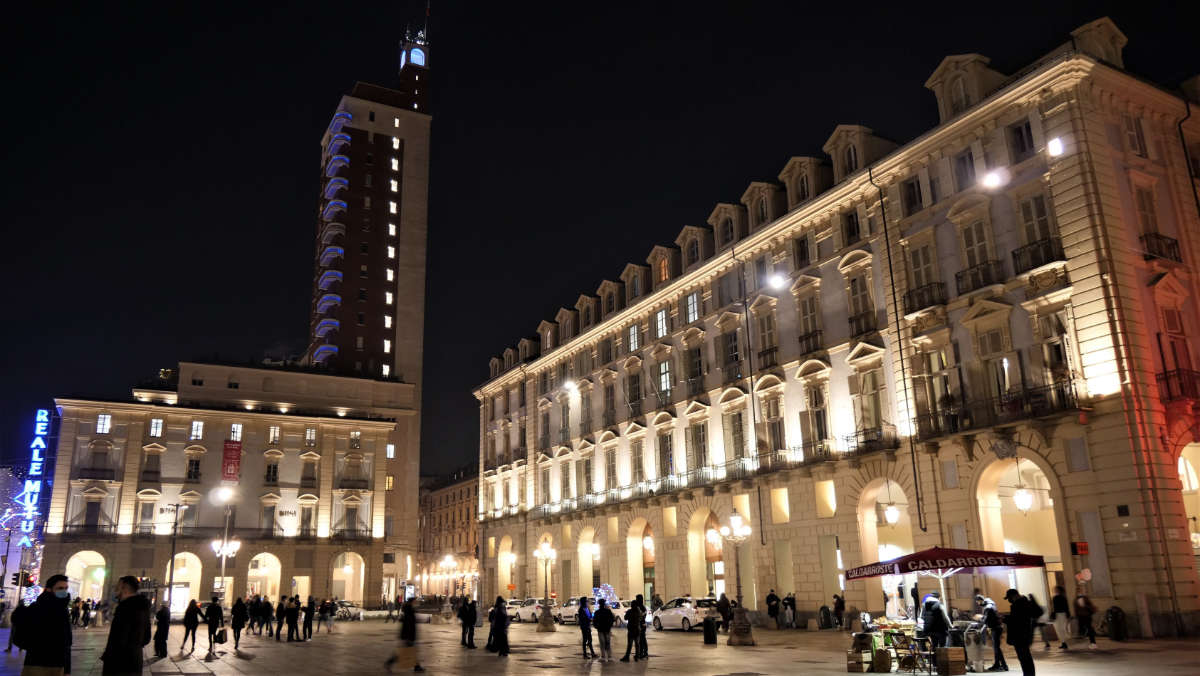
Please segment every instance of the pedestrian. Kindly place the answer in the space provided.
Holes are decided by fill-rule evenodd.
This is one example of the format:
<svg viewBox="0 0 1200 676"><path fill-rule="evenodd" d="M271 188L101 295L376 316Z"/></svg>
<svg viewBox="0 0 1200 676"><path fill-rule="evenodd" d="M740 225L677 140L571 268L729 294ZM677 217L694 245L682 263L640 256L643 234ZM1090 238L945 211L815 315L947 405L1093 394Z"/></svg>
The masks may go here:
<svg viewBox="0 0 1200 676"><path fill-rule="evenodd" d="M273 619L274 613L274 609L269 597L263 597L260 603L259 618L259 634L260 636L264 625L267 631L268 638L274 637L274 624Z"/></svg>
<svg viewBox="0 0 1200 676"><path fill-rule="evenodd" d="M19 630L19 627L27 610L23 597L18 601L16 606L11 613L9 619L10 629L8 645L5 652L10 654L14 643L13 639ZM18 645L18 653L23 649Z"/></svg>
<svg viewBox="0 0 1200 676"><path fill-rule="evenodd" d="M70 606L70 622L72 626L79 626L82 607L82 600L78 597L76 597Z"/></svg>
<svg viewBox="0 0 1200 676"><path fill-rule="evenodd" d="M785 620L785 626L789 628L795 628L795 613L796 605L794 592L790 592L782 601L784 610Z"/></svg>
<svg viewBox="0 0 1200 676"><path fill-rule="evenodd" d="M192 639L191 652L194 652L196 637L196 633L200 620L203 615L197 601L194 599L189 602L184 614L183 623L185 634L180 652L182 653L186 645L189 633Z"/></svg>
<svg viewBox="0 0 1200 676"><path fill-rule="evenodd" d="M731 604L726 594L722 593L716 604L716 609L721 618L721 623L725 631L728 632L730 625L730 620L732 612Z"/></svg>
<svg viewBox="0 0 1200 676"><path fill-rule="evenodd" d="M836 594L832 597L834 601L833 610L834 619L836 624L841 629L844 625L845 617L845 601L842 596Z"/></svg>
<svg viewBox="0 0 1200 676"><path fill-rule="evenodd" d="M312 640L313 630L313 623L317 610L317 606L314 597L309 594L305 610L303 628L303 640L307 642Z"/></svg>
<svg viewBox="0 0 1200 676"><path fill-rule="evenodd" d="M910 594L912 602L912 611L909 615L915 620L920 616L922 605L920 602L920 598L917 581L914 581L910 590Z"/></svg>
<svg viewBox="0 0 1200 676"><path fill-rule="evenodd" d="M769 617L774 621L776 629L781 628L780 609L780 599L772 588L766 598L766 604Z"/></svg>
<svg viewBox="0 0 1200 676"><path fill-rule="evenodd" d="M218 596L213 596L212 601L206 610L204 615L207 625L208 632L209 652L209 656L215 656L215 638L218 631L223 626L224 618L224 613L219 600Z"/></svg>
<svg viewBox="0 0 1200 676"><path fill-rule="evenodd" d="M1056 586L1051 601L1051 608L1049 618L1057 633L1062 651L1069 648L1067 641L1070 614L1070 603L1062 586Z"/></svg>
<svg viewBox="0 0 1200 676"><path fill-rule="evenodd" d="M644 632L645 626L644 618L638 601L634 600L626 611L624 617L627 628L627 645L625 655L619 660L623 662L628 662L632 651L636 663L640 658L640 650L638 647L639 637L639 633Z"/></svg>
<svg viewBox="0 0 1200 676"><path fill-rule="evenodd" d="M589 650L592 659L596 657L595 651L592 644L591 623L593 615L589 607L589 598L585 596L580 598L577 614L577 619L581 634L582 642L583 656L585 659L589 658Z"/></svg>
<svg viewBox="0 0 1200 676"><path fill-rule="evenodd" d="M491 612L491 630L492 634L489 639L491 647L500 657L507 657L509 653L509 645L507 633L507 625L508 621L506 605L502 596L498 596Z"/></svg>
<svg viewBox="0 0 1200 676"><path fill-rule="evenodd" d="M24 669L23 673L33 674L58 675L69 673L71 668L70 657L72 634L68 606L70 595L68 589L68 577L57 573L47 580L44 590L32 604L25 609L20 620L13 630L18 632L14 643L26 653L24 666L38 669Z"/></svg>
<svg viewBox="0 0 1200 676"><path fill-rule="evenodd" d="M659 610L664 604L664 603L660 595L656 594L652 598L652 610L655 611ZM641 596L639 594L639 599Z"/></svg>
<svg viewBox="0 0 1200 676"><path fill-rule="evenodd" d="M993 665L986 670L990 671L1007 671L1008 667L1005 659L1001 640L1004 632L1004 626L993 600L980 595L975 598L975 607L980 607L984 625L987 629L991 641L993 645Z"/></svg>
<svg viewBox="0 0 1200 676"><path fill-rule="evenodd" d="M462 624L461 645L470 649L476 648L474 641L474 631L477 618L477 610L475 601L461 605L459 612L459 618Z"/></svg>
<svg viewBox="0 0 1200 676"><path fill-rule="evenodd" d="M385 669L390 673L394 665L398 663L403 667L407 667L410 662L413 666L413 672L424 672L424 668L420 665L419 658L415 645L416 639L416 618L415 609L410 599L401 606L398 620L401 624L399 635L399 640L396 650L385 663Z"/></svg>
<svg viewBox="0 0 1200 676"><path fill-rule="evenodd" d="M155 616L155 632L153 638L156 658L166 658L168 653L167 643L169 634L170 618L169 607L165 604L161 604Z"/></svg>
<svg viewBox="0 0 1200 676"><path fill-rule="evenodd" d="M241 633L247 622L249 613L247 606L239 597L231 608L231 626L235 641L235 652L239 649Z"/></svg>
<svg viewBox="0 0 1200 676"><path fill-rule="evenodd" d="M1008 589L1004 597L1010 604L1010 612L1005 619L1007 634L1007 643L1013 647L1022 669L1023 676L1035 676L1035 668L1030 647L1033 640L1033 633L1035 624L1042 613L1042 609L1033 601L1023 596L1015 589Z"/></svg>
<svg viewBox="0 0 1200 676"><path fill-rule="evenodd" d="M1077 620L1078 628L1078 632L1080 636L1086 636L1089 640L1089 649L1096 650L1096 634L1093 625L1093 618L1096 611L1096 607L1090 600L1090 598L1083 594L1078 594L1075 600L1075 616Z"/></svg>
<svg viewBox="0 0 1200 676"><path fill-rule="evenodd" d="M612 660L611 641L611 633L612 627L615 621L615 616L607 606L605 598L598 601L598 608L593 617L593 621L599 638L600 646L600 658L602 662L608 662Z"/></svg>
<svg viewBox="0 0 1200 676"><path fill-rule="evenodd" d="M81 610L81 623L83 628L85 629L89 626L94 606L93 600L89 598L83 602Z"/></svg>
<svg viewBox="0 0 1200 676"><path fill-rule="evenodd" d="M138 676L142 674L144 658L143 649L151 640L150 616L150 604L147 598L138 593L139 583L136 577L127 575L118 579L117 594L119 602L114 612L106 645L100 658L103 663L102 674L132 674Z"/></svg>
<svg viewBox="0 0 1200 676"><path fill-rule="evenodd" d="M387 611L387 615L385 618L385 622L390 622L396 620L395 614L397 609L394 601L389 599L385 601L384 606Z"/></svg>
<svg viewBox="0 0 1200 676"><path fill-rule="evenodd" d="M331 634L334 632L334 626L337 618L338 608L337 597L334 597L329 603L329 609L326 618L327 632Z"/></svg>
<svg viewBox="0 0 1200 676"><path fill-rule="evenodd" d="M922 617L924 634L930 640L931 648L947 647L951 624L944 608L937 597L931 595L925 602Z"/></svg>
<svg viewBox="0 0 1200 676"><path fill-rule="evenodd" d="M282 632L287 612L288 601L286 596L280 598L279 604L275 607L274 616L275 621L274 634L275 640L279 643L282 639Z"/></svg>
<svg viewBox="0 0 1200 676"><path fill-rule="evenodd" d="M285 614L288 629L287 642L300 642L299 631L299 624L300 604L298 596L295 596L288 602Z"/></svg>

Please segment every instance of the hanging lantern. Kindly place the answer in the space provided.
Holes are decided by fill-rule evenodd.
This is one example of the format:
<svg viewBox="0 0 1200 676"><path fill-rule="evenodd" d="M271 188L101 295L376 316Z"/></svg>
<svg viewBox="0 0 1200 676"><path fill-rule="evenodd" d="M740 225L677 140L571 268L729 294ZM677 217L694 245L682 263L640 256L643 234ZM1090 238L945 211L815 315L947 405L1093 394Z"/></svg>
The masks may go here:
<svg viewBox="0 0 1200 676"><path fill-rule="evenodd" d="M1013 499L1016 506L1022 513L1028 513L1033 506L1034 498L1033 493L1029 490L1025 488L1018 488L1013 495Z"/></svg>
<svg viewBox="0 0 1200 676"><path fill-rule="evenodd" d="M884 511L884 515L886 522L890 525L894 525L899 522L900 512L895 504L888 504Z"/></svg>
<svg viewBox="0 0 1200 676"><path fill-rule="evenodd" d="M645 536L642 543L645 550L653 552L655 548L654 541L651 536Z"/></svg>

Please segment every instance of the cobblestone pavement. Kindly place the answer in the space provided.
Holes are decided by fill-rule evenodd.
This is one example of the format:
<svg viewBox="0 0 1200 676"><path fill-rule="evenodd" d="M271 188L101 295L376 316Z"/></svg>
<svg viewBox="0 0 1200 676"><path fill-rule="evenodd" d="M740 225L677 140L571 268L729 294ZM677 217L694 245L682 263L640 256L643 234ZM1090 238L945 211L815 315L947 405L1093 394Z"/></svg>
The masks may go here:
<svg viewBox="0 0 1200 676"><path fill-rule="evenodd" d="M848 636L832 632L780 631L756 630L757 647L727 647L722 636L716 646L703 646L701 632L650 632L650 661L635 664L581 659L578 644L580 632L575 626L562 626L553 634L535 634L533 624L516 624L510 630L512 656L502 659L483 649L487 630L477 629L477 650L461 649L457 626L423 624L419 627L417 647L422 663L430 674L534 674L546 672L617 675L646 673L699 675L812 674L821 676L846 673L845 658ZM240 653L234 653L231 643L221 646L215 659L206 658L207 641L202 627L195 654L179 654L182 626L173 626L169 646L171 657L148 663L144 674L274 674L335 676L341 674L382 674L384 660L395 651L397 625L376 621L337 624L335 635L316 634L311 642L290 644L261 636L243 637ZM1156 676L1195 675L1200 661L1200 640L1136 641L1117 644L1100 638L1100 650L1091 651L1082 643L1067 653L1034 649L1039 675L1092 676L1135 674L1148 668ZM73 653L73 675L101 674L99 658L107 635L106 627L76 631ZM22 658L0 652L0 674L19 674ZM613 649L618 658L624 652L625 632L613 631ZM0 630L0 644L7 645L8 629ZM1010 651L1009 664L1017 666Z"/></svg>

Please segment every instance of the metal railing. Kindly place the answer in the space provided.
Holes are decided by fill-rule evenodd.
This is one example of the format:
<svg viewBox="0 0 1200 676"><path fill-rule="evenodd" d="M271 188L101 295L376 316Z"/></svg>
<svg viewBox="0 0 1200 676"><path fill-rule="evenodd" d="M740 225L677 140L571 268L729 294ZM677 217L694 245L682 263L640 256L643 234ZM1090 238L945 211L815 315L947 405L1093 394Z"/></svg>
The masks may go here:
<svg viewBox="0 0 1200 676"><path fill-rule="evenodd" d="M616 423L616 418L615 411L611 410L604 410L602 414L603 420L603 426L606 428L614 426Z"/></svg>
<svg viewBox="0 0 1200 676"><path fill-rule="evenodd" d="M1144 256L1147 260L1153 258L1161 258L1178 262L1182 262L1181 252L1178 240L1158 233L1147 233L1140 237L1144 252Z"/></svg>
<svg viewBox="0 0 1200 676"><path fill-rule="evenodd" d="M757 356L759 361L758 366L760 369L771 368L778 365L778 346L772 346L759 351Z"/></svg>
<svg viewBox="0 0 1200 676"><path fill-rule="evenodd" d="M959 294L966 294L990 285L1004 283L1004 275L1001 260L990 260L978 265L956 272L956 286Z"/></svg>
<svg viewBox="0 0 1200 676"><path fill-rule="evenodd" d="M63 527L63 535L89 535L112 534L116 532L116 526L112 524L68 524Z"/></svg>
<svg viewBox="0 0 1200 676"><path fill-rule="evenodd" d="M371 539L371 529L360 527L344 527L342 528L334 529L330 536L334 539L352 540Z"/></svg>
<svg viewBox="0 0 1200 676"><path fill-rule="evenodd" d="M640 400L632 401L628 403L630 411L630 415L634 417L642 415L643 409L643 400L638 399Z"/></svg>
<svg viewBox="0 0 1200 676"><path fill-rule="evenodd" d="M723 380L724 384L731 384L746 377L746 369L743 361L736 361L726 362L722 367Z"/></svg>
<svg viewBox="0 0 1200 676"><path fill-rule="evenodd" d="M1157 374L1157 379L1160 397L1164 401L1173 401L1183 399L1200 399L1200 372L1191 370L1177 369Z"/></svg>
<svg viewBox="0 0 1200 676"><path fill-rule="evenodd" d="M581 419L581 434L585 434L594 430L593 419L590 414Z"/></svg>
<svg viewBox="0 0 1200 676"><path fill-rule="evenodd" d="M1023 389L996 397L976 399L970 399L964 402L947 402L939 406L937 410L922 413L915 418L914 430L918 439L923 440L1004 424L1051 415L1076 409L1077 403L1072 381L1061 381L1046 386Z"/></svg>
<svg viewBox="0 0 1200 676"><path fill-rule="evenodd" d="M158 470L142 470L140 480L143 482L158 482L161 478L161 472Z"/></svg>
<svg viewBox="0 0 1200 676"><path fill-rule="evenodd" d="M872 308L871 310L848 317L851 337L857 337L875 330L877 322L876 311Z"/></svg>
<svg viewBox="0 0 1200 676"><path fill-rule="evenodd" d="M368 488L368 479L362 478L357 478L343 477L338 479L337 485L339 489L358 489L360 490Z"/></svg>
<svg viewBox="0 0 1200 676"><path fill-rule="evenodd" d="M300 480L300 486L303 488L316 488L317 484L317 477L302 477Z"/></svg>
<svg viewBox="0 0 1200 676"><path fill-rule="evenodd" d="M859 429L853 434L844 436L843 441L847 453L861 455L882 450L893 450L898 448L899 441L896 435L895 426L887 423L883 423L877 426Z"/></svg>
<svg viewBox="0 0 1200 676"><path fill-rule="evenodd" d="M945 304L946 300L945 283L935 282L908 290L904 296L904 314L911 314L930 307Z"/></svg>
<svg viewBox="0 0 1200 676"><path fill-rule="evenodd" d="M1065 260L1060 238L1056 237L1051 237L1034 242L1018 248L1012 252L1014 274L1020 274L1039 267L1051 262Z"/></svg>
<svg viewBox="0 0 1200 676"><path fill-rule="evenodd" d="M702 377L694 377L696 378L691 378L686 381L686 389L688 397L696 397L705 394L704 382Z"/></svg>
<svg viewBox="0 0 1200 676"><path fill-rule="evenodd" d="M115 470L112 468L90 467L84 467L76 470L76 478L82 479L105 480L113 480L115 475Z"/></svg>
<svg viewBox="0 0 1200 676"><path fill-rule="evenodd" d="M822 330L816 330L799 336L798 339L801 355L808 355L819 351L823 349Z"/></svg>

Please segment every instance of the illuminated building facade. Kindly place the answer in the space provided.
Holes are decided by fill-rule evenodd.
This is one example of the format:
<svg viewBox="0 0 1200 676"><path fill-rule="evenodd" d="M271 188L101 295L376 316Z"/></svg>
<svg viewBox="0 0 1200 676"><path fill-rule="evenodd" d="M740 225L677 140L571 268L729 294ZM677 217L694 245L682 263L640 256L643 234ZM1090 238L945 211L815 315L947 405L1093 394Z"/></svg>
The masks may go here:
<svg viewBox="0 0 1200 676"><path fill-rule="evenodd" d="M344 598L370 607L395 594L412 575L416 547L418 447L407 443L416 408L415 386L391 380L334 376L299 367L262 368L187 362L136 388L127 402L64 397L56 400L59 421L51 499L46 519L42 575L66 572L75 595L108 599L117 578L130 573L166 585L171 576L172 529L177 531L172 604L179 610L189 598L205 600L219 587L220 562L212 546L225 540L227 506L229 539L241 544L226 564L228 599L250 593ZM232 488L229 500L222 500L222 487Z"/></svg>
<svg viewBox="0 0 1200 676"><path fill-rule="evenodd" d="M907 575L844 583L844 569L936 546L1042 554L1048 569L956 578L947 584L951 603L965 608L976 586L998 600L1011 585L1046 599L1055 584L1088 593L1100 608L1120 604L1142 635L1198 631L1198 497L1200 377L1194 367L1200 239L1198 79L1186 81L1182 95L1123 71L1124 34L1106 17L1078 28L1063 46L1014 74L999 73L979 54L947 56L925 84L938 101L939 125L900 145L857 125L839 125L823 147L827 157L794 157L774 182L752 182L738 203L718 203L704 227L686 226L672 246L655 246L644 264L631 264L490 362L490 379L478 388L482 596L542 594L545 567L532 557L543 542L557 550L548 585L562 599L607 582L622 596L730 593L740 571L746 607L758 610L768 589L795 594L802 619L844 591L849 607L899 616L906 600L899 586L937 589L936 582ZM753 533L737 559L718 533L735 511L749 520Z"/></svg>
<svg viewBox="0 0 1200 676"><path fill-rule="evenodd" d="M478 475L474 469L458 471L422 486L420 500L420 541L418 561L418 593L427 594L476 596L479 572L478 561L478 521L476 514L478 503Z"/></svg>

